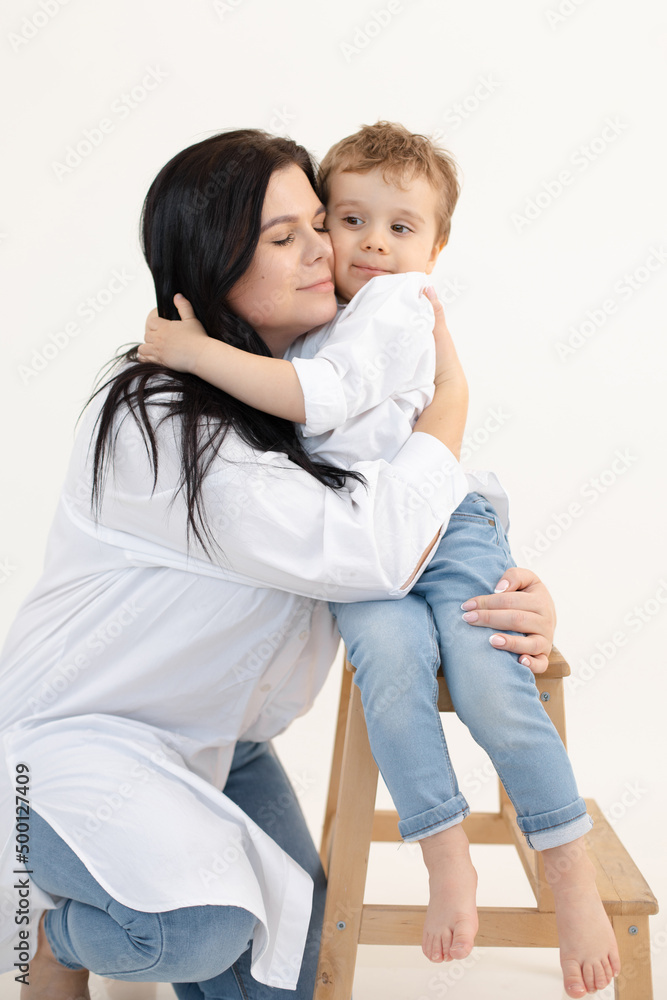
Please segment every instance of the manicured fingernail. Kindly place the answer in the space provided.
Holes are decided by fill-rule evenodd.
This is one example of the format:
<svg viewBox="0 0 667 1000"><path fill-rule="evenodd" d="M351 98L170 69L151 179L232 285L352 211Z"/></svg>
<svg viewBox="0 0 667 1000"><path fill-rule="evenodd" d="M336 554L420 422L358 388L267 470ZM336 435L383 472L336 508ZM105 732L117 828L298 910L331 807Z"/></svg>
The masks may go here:
<svg viewBox="0 0 667 1000"><path fill-rule="evenodd" d="M530 667L530 661L529 657L525 656L521 658L520 658L519 662L523 665Z"/></svg>
<svg viewBox="0 0 667 1000"><path fill-rule="evenodd" d="M509 586L509 581L505 580L501 580L495 589L493 593L501 593L505 591Z"/></svg>
<svg viewBox="0 0 667 1000"><path fill-rule="evenodd" d="M462 618L467 622L473 622L477 620L479 616L476 611L471 611L463 614Z"/></svg>
<svg viewBox="0 0 667 1000"><path fill-rule="evenodd" d="M468 600L460 606L462 610L467 611L477 608L477 602L474 600Z"/></svg>
<svg viewBox="0 0 667 1000"><path fill-rule="evenodd" d="M499 647L506 645L506 640L503 636L499 635L492 635L488 641L494 646Z"/></svg>

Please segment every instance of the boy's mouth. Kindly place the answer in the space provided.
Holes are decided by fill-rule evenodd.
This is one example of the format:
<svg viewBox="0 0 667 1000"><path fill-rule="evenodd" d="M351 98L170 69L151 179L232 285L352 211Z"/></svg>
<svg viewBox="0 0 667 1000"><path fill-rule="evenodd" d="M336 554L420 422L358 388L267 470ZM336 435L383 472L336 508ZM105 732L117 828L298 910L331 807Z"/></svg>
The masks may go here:
<svg viewBox="0 0 667 1000"><path fill-rule="evenodd" d="M367 265L361 265L353 264L352 267L360 271L365 274L370 275L393 273L387 269L380 268Z"/></svg>

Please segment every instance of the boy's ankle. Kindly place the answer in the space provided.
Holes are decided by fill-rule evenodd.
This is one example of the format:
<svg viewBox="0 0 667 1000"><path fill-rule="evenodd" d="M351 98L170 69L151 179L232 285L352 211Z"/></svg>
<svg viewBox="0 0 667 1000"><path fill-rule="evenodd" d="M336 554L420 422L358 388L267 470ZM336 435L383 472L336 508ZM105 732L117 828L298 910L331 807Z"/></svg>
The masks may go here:
<svg viewBox="0 0 667 1000"><path fill-rule="evenodd" d="M470 843L460 823L424 838L418 841L425 858L430 855L441 855L445 853L469 853Z"/></svg>
<svg viewBox="0 0 667 1000"><path fill-rule="evenodd" d="M585 886L595 882L596 874L595 866L583 846L563 845L563 850L559 849L557 854L550 854L550 850L542 852L546 880L552 888L577 885Z"/></svg>

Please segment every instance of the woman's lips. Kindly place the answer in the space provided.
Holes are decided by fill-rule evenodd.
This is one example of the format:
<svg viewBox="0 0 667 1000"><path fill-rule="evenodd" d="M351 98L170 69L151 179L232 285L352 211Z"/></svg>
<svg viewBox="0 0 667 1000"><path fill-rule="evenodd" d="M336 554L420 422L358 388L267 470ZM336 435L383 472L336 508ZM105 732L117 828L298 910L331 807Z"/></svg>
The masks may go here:
<svg viewBox="0 0 667 1000"><path fill-rule="evenodd" d="M334 290L334 285L331 279L327 278L308 286L304 286L299 290L308 290L318 292L330 292Z"/></svg>

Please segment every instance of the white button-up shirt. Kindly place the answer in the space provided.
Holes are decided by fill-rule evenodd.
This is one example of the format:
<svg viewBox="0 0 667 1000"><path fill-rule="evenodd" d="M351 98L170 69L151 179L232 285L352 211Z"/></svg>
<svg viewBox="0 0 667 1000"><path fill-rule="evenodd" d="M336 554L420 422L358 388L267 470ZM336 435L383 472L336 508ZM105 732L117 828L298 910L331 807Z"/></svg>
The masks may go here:
<svg viewBox="0 0 667 1000"><path fill-rule="evenodd" d="M306 421L298 426L306 449L321 461L345 468L359 458L392 460L409 438L421 411L433 400L435 368L434 311L427 297L420 293L430 280L425 272L376 275L361 288L347 305L339 304L336 316L328 323L294 341L284 356L292 362L304 393ZM506 532L509 528L508 497L494 473L486 470L467 471L468 492L478 491L494 504Z"/></svg>
<svg viewBox="0 0 667 1000"><path fill-rule="evenodd" d="M381 459L352 463L368 479L368 488L353 481L335 493L277 452L257 453L229 431L206 476L202 492L209 524L220 548L207 556L194 539L188 553L177 420L168 419L156 430L160 468L155 489L142 435L131 415L119 420L114 466L107 479L99 523L90 513L92 438L104 391L82 418L49 539L42 576L22 604L0 655L0 724L7 764L0 772L0 972L14 971L19 928L13 919L18 904L15 814L16 764L30 765L29 801L115 899L134 909L157 912L194 905L236 905L252 911L259 921L253 940L252 973L257 980L275 987L295 989L310 915L313 880L223 793L236 740L269 740L312 705L341 641L325 600L399 599L424 550L469 489L466 478L451 452L430 434L414 433L390 462ZM30 955L36 950L36 926L42 910L66 903L33 885ZM165 412L149 402L154 425Z"/></svg>

